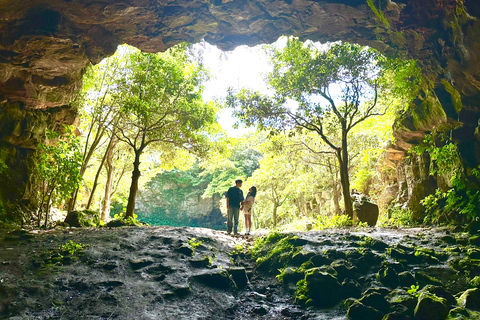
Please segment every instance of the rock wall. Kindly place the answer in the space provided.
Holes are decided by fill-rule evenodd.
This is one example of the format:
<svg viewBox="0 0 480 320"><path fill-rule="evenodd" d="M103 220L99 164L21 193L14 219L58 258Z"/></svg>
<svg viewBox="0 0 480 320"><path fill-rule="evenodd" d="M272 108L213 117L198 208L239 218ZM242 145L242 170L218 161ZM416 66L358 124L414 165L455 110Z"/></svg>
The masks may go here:
<svg viewBox="0 0 480 320"><path fill-rule="evenodd" d="M372 46L388 54L401 54L420 61L425 79L419 95L395 125L396 144L390 148L391 164L396 167L402 164L405 151L422 139L425 133L437 128L452 130L452 135L458 142L465 166L474 167L480 163L479 105L480 75L480 3L476 0L345 0L191 0L158 1L144 0L24 0L26 1L0 1L0 160L9 167L0 174L0 179L16 185L15 191L4 183L0 190L0 201L17 201L22 198L28 173L28 155L43 138L46 127L56 129L61 123L74 123L76 110L70 106L70 101L79 88L83 71L89 63L96 63L113 52L118 44L127 43L149 52L161 51L182 41L196 42L203 38L225 50L231 49L240 44L252 45L273 42L281 35L293 35L316 41L331 41L342 40Z"/></svg>
<svg viewBox="0 0 480 320"><path fill-rule="evenodd" d="M226 216L223 216L220 207L220 203L221 197L216 194L211 197L205 198L201 198L205 190L205 185L184 185L177 183L173 180L168 183L158 183L158 181L153 180L145 190L139 191L136 203L135 211L141 221L154 225L188 226L209 228L219 230L225 230L226 226Z"/></svg>

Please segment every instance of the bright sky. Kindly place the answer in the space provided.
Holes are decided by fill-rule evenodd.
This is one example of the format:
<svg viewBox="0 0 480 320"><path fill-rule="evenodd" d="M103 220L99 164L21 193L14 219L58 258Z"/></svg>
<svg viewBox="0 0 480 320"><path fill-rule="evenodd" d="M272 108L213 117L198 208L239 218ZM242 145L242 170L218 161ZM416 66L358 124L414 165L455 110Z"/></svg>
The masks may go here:
<svg viewBox="0 0 480 320"><path fill-rule="evenodd" d="M205 85L205 90L203 96L205 101L225 97L228 88L233 87L234 89L249 88L263 93L267 93L268 89L264 79L266 74L270 72L272 68L265 50L265 45L259 45L255 47L240 46L232 51L224 52L220 50L216 47L205 42L193 45L195 49L201 51L203 46L203 56L205 67L211 72L211 79ZM253 128L244 128L234 129L232 125L238 121L232 117L232 109L222 110L219 116L219 122L229 136L240 136L246 132L256 130ZM277 48L282 48L286 45L287 37L281 37L272 45ZM329 44L321 44L317 42L312 44L318 48L325 50Z"/></svg>
<svg viewBox="0 0 480 320"><path fill-rule="evenodd" d="M203 57L205 66L211 73L211 79L205 85L204 97L205 101L225 97L228 88L232 87L235 89L248 88L265 93L267 92L267 86L264 80L265 75L272 70L263 44L255 47L241 46L232 51L224 52L214 46L204 42L194 45L199 47L205 46ZM220 113L219 122L230 136L239 136L254 128L246 130L245 128L235 129L231 126L237 121L231 116L231 110L224 110ZM284 46L286 42L286 38L281 38L273 45L278 46Z"/></svg>

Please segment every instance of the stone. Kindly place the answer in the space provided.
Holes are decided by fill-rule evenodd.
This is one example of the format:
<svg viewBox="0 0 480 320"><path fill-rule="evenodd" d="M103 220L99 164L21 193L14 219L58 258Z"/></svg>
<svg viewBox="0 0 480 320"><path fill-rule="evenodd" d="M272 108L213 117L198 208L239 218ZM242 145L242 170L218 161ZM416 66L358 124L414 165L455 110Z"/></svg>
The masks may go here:
<svg viewBox="0 0 480 320"><path fill-rule="evenodd" d="M102 265L101 267L106 270L110 271L116 269L118 266L118 262L116 261L108 261L103 264Z"/></svg>
<svg viewBox="0 0 480 320"><path fill-rule="evenodd" d="M187 256L189 256L193 255L194 250L189 246L185 245L181 245L181 246L175 249L175 251L181 254L183 254Z"/></svg>
<svg viewBox="0 0 480 320"><path fill-rule="evenodd" d="M362 296L358 301L364 305L369 306L375 309L384 313L388 313L390 308L390 306L386 299L385 300L384 296L379 293L375 292Z"/></svg>
<svg viewBox="0 0 480 320"><path fill-rule="evenodd" d="M98 212L90 210L84 210L82 211L72 211L68 213L64 221L67 224L72 227L98 227L100 220L100 215Z"/></svg>
<svg viewBox="0 0 480 320"><path fill-rule="evenodd" d="M146 267L154 263L154 262L152 259L148 258L140 258L138 259L134 259L130 260L130 267L134 270L138 270Z"/></svg>
<svg viewBox="0 0 480 320"><path fill-rule="evenodd" d="M391 312L393 313L386 314L383 318L382 320L410 320L411 318L411 317L400 312Z"/></svg>
<svg viewBox="0 0 480 320"><path fill-rule="evenodd" d="M307 252L302 250L292 256L291 265L294 266L299 266L308 261L314 256L317 255L313 252Z"/></svg>
<svg viewBox="0 0 480 320"><path fill-rule="evenodd" d="M378 218L379 214L379 210L378 205L368 200L367 196L362 194L354 193L352 196L353 201L354 213L354 219L367 224L372 227L376 225Z"/></svg>
<svg viewBox="0 0 480 320"><path fill-rule="evenodd" d="M237 287L241 289L246 287L248 283L248 279L247 274L245 268L241 267L229 267L228 272L231 276Z"/></svg>
<svg viewBox="0 0 480 320"><path fill-rule="evenodd" d="M458 304L459 306L477 311L480 311L480 288L471 288L473 289L469 289L462 293L462 294L458 299Z"/></svg>
<svg viewBox="0 0 480 320"><path fill-rule="evenodd" d="M268 314L268 307L264 305L264 306L255 307L252 311L252 313L258 315L262 316Z"/></svg>
<svg viewBox="0 0 480 320"><path fill-rule="evenodd" d="M415 317L419 320L445 320L448 314L449 309L447 303L446 299L435 296L426 292L422 292L418 298L418 302L414 312Z"/></svg>
<svg viewBox="0 0 480 320"><path fill-rule="evenodd" d="M414 276L413 276L411 272L405 271L398 274L399 284L404 287L410 288L412 285L416 285L416 281Z"/></svg>
<svg viewBox="0 0 480 320"><path fill-rule="evenodd" d="M321 272L319 268L315 268L308 271L305 277L306 285L308 290L309 296L312 300L313 304L320 307L328 307L333 305L341 300L341 286L335 277L325 272Z"/></svg>
<svg viewBox="0 0 480 320"><path fill-rule="evenodd" d="M418 302L416 297L407 293L408 292L402 289L394 289L385 297L388 302L395 308L395 305L405 306L404 307L409 311L405 313L413 316L414 310Z"/></svg>
<svg viewBox="0 0 480 320"><path fill-rule="evenodd" d="M218 269L207 270L203 270L203 271L192 276L192 279L204 284L210 287L221 289L228 289L233 287L234 285L228 274L227 270L216 268Z"/></svg>
<svg viewBox="0 0 480 320"><path fill-rule="evenodd" d="M333 261L330 266L334 269L337 275L336 278L337 276L338 281L342 281L346 278L348 277L352 278L356 271L356 268L353 266L347 261L343 259Z"/></svg>
<svg viewBox="0 0 480 320"><path fill-rule="evenodd" d="M351 297L356 298L360 297L361 293L361 286L356 280L352 279L346 279L342 282L341 287L341 292L343 296L348 298Z"/></svg>
<svg viewBox="0 0 480 320"><path fill-rule="evenodd" d="M478 246L476 247L480 246L480 235L475 235L473 236L468 239L468 241L471 245Z"/></svg>
<svg viewBox="0 0 480 320"><path fill-rule="evenodd" d="M366 306L361 303L357 301L356 302L352 304L349 308L347 312L349 319L354 320L380 320L383 318L383 314L379 311L369 306Z"/></svg>
<svg viewBox="0 0 480 320"><path fill-rule="evenodd" d="M377 279L383 284L389 287L393 287L393 288L397 286L399 282L399 280L397 272L391 267L387 267L380 269L378 273L377 274Z"/></svg>
<svg viewBox="0 0 480 320"><path fill-rule="evenodd" d="M197 268L206 268L210 266L211 262L209 257L207 256L204 257L199 259L190 259L188 260L192 267Z"/></svg>
<svg viewBox="0 0 480 320"><path fill-rule="evenodd" d="M426 286L422 288L420 292L427 292L441 298L444 298L447 302L449 306L454 305L456 305L457 302L454 296L443 287L442 286L426 285Z"/></svg>
<svg viewBox="0 0 480 320"><path fill-rule="evenodd" d="M283 275L283 283L287 285L291 283L296 284L299 280L304 279L305 275L305 273L297 268L288 267L284 270Z"/></svg>

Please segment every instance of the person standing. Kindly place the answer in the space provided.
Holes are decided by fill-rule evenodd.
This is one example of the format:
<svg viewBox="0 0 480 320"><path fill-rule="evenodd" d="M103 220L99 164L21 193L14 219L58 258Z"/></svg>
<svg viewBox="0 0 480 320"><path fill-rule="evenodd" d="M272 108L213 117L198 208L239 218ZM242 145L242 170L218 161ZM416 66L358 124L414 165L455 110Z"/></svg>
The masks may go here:
<svg viewBox="0 0 480 320"><path fill-rule="evenodd" d="M229 235L232 231L232 226L234 235L237 235L238 231L239 212L240 212L244 200L243 191L240 189L242 185L243 181L239 179L235 181L235 186L229 188L226 195L227 199L227 211L228 215L227 220L227 232Z"/></svg>
<svg viewBox="0 0 480 320"><path fill-rule="evenodd" d="M253 205L255 201L255 197L257 192L256 186L252 186L247 194L247 195L243 204L243 210L245 218L246 235L250 235L251 225L251 218Z"/></svg>

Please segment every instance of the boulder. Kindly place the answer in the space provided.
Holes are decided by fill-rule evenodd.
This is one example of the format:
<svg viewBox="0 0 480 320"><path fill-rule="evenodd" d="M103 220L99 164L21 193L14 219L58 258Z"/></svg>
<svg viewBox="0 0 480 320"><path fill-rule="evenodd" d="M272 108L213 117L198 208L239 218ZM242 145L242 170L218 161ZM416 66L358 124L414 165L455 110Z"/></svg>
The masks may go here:
<svg viewBox="0 0 480 320"><path fill-rule="evenodd" d="M448 314L449 310L447 300L436 296L427 292L422 292L418 299L417 305L414 311L414 314L417 320L445 320Z"/></svg>
<svg viewBox="0 0 480 320"><path fill-rule="evenodd" d="M371 307L384 313L385 313L389 312L390 306L389 304L384 297L384 296L379 293L375 292L373 292L366 295L365 295L358 301L365 305Z"/></svg>
<svg viewBox="0 0 480 320"><path fill-rule="evenodd" d="M393 268L389 267L385 267L385 268L380 269L377 275L377 279L383 284L389 287L395 288L398 284L399 282L399 278L397 273Z"/></svg>
<svg viewBox="0 0 480 320"><path fill-rule="evenodd" d="M232 282L226 269L214 269L212 270L205 270L191 277L195 280L207 286L220 289L227 289L232 288L234 284Z"/></svg>
<svg viewBox="0 0 480 320"><path fill-rule="evenodd" d="M360 194L353 194L351 198L355 201L353 202L354 212L354 219L355 219L361 222L366 223L370 226L375 226L377 222L379 214L379 210L378 205L372 202L368 199L366 195Z"/></svg>
<svg viewBox="0 0 480 320"><path fill-rule="evenodd" d="M469 289L464 292L463 293L458 299L458 306L478 311L480 311L480 289L478 288L472 288L474 289Z"/></svg>
<svg viewBox="0 0 480 320"><path fill-rule="evenodd" d="M232 279L235 283L238 288L244 288L246 287L248 283L248 279L245 268L241 267L230 267L227 272L231 275Z"/></svg>
<svg viewBox="0 0 480 320"><path fill-rule="evenodd" d="M379 311L369 306L367 306L358 301L357 301L351 305L347 312L349 319L354 320L380 320L383 318L383 314Z"/></svg>
<svg viewBox="0 0 480 320"><path fill-rule="evenodd" d="M312 269L306 274L305 279L308 292L313 304L320 307L327 307L331 306L335 304L341 300L341 286L335 277L328 273L320 271L321 270L317 268Z"/></svg>
<svg viewBox="0 0 480 320"><path fill-rule="evenodd" d="M99 212L94 211L90 210L85 210L81 211L72 211L68 213L64 221L67 224L71 227L97 227L100 223L100 216Z"/></svg>

